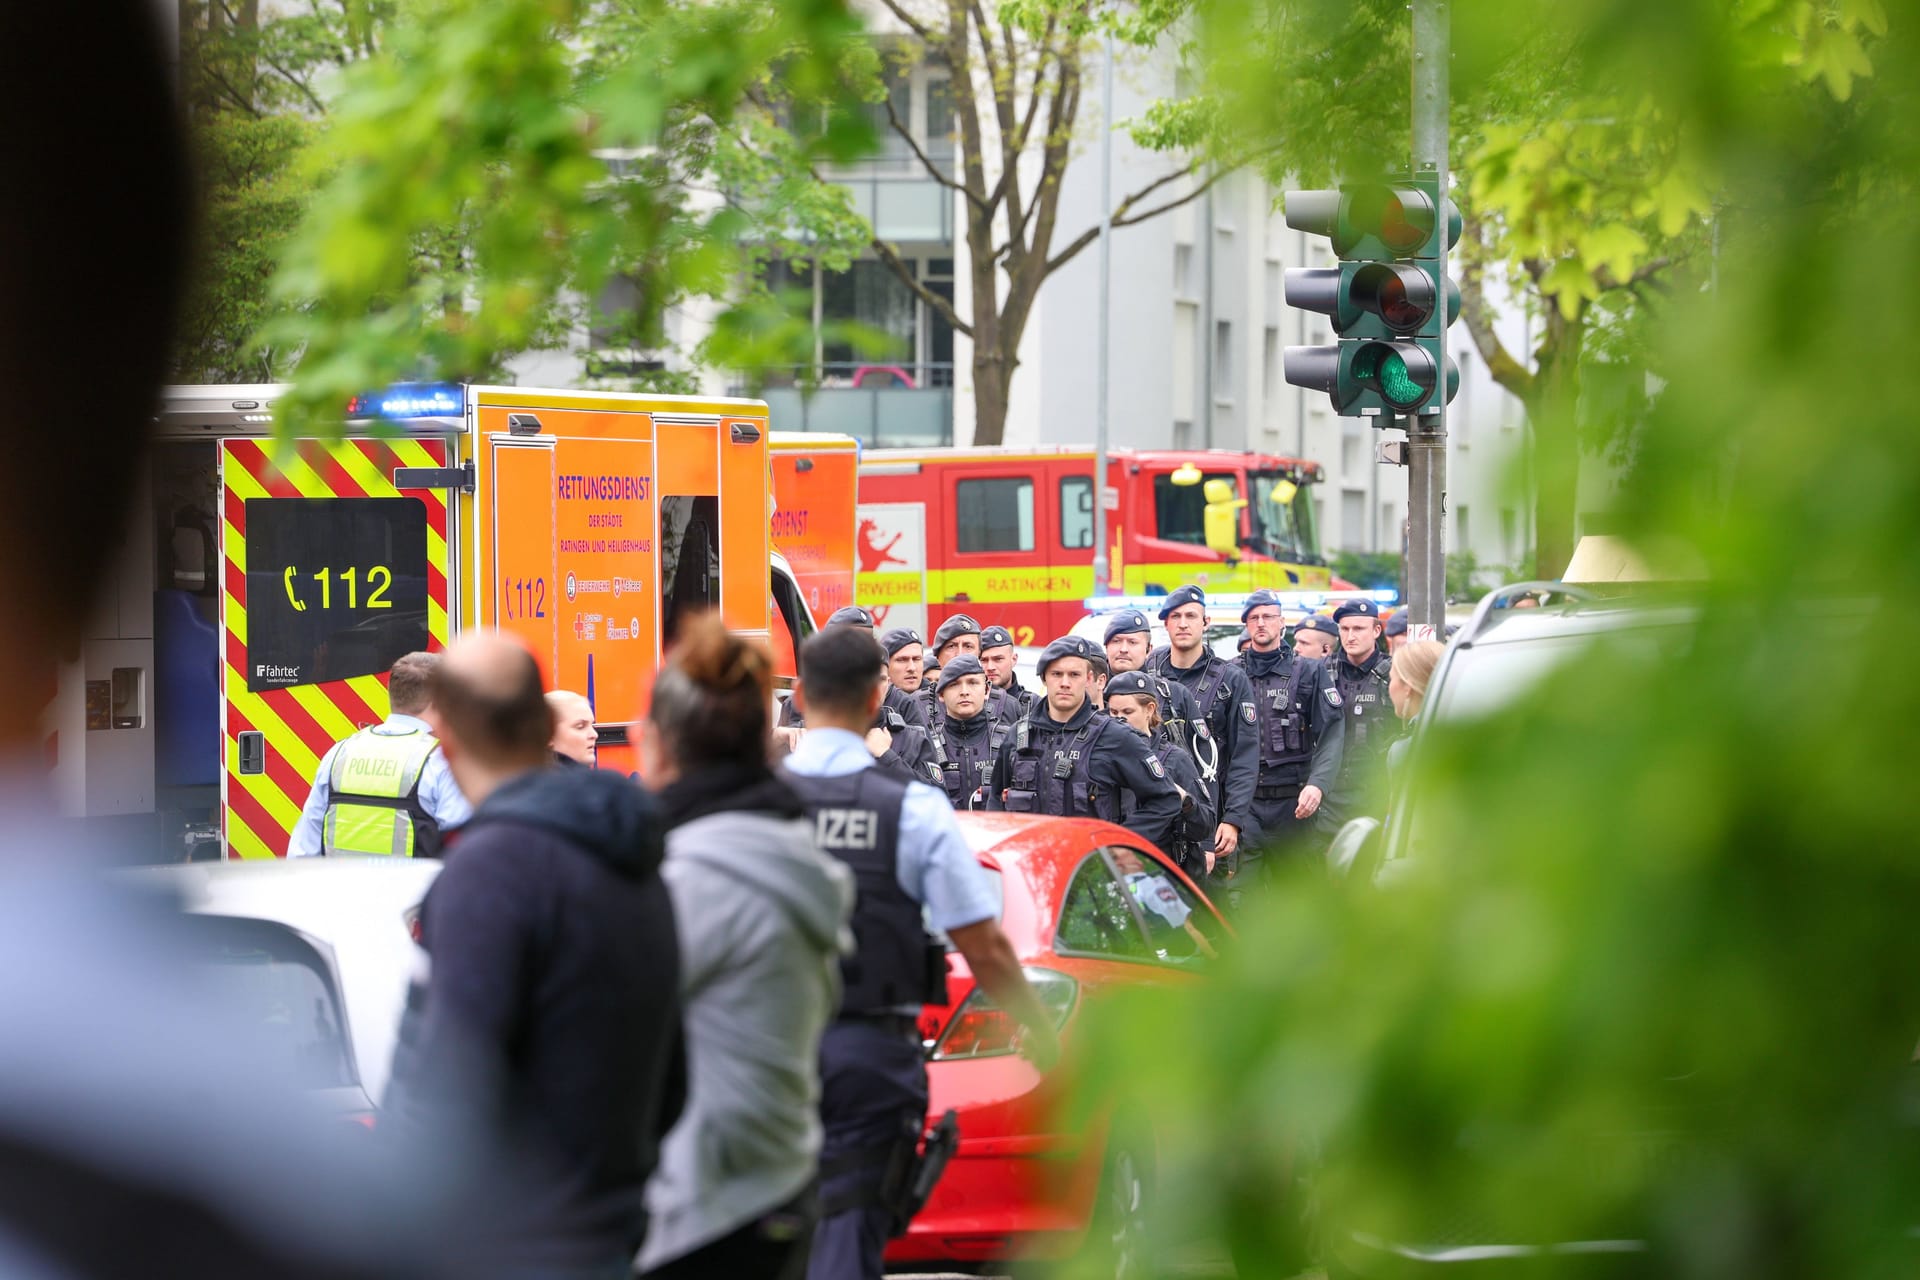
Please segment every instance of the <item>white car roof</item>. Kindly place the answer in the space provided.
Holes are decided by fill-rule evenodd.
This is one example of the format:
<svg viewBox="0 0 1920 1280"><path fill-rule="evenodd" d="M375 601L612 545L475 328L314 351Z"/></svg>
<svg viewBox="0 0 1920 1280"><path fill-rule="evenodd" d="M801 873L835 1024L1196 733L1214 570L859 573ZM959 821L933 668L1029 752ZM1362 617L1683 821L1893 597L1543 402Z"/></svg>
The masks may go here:
<svg viewBox="0 0 1920 1280"><path fill-rule="evenodd" d="M376 1103L384 1094L408 987L425 958L409 932L409 917L444 864L434 859L343 857L201 863L138 869L122 873L163 885L180 895L184 909L194 914L270 921L285 925L330 948L337 969L361 1085Z"/></svg>

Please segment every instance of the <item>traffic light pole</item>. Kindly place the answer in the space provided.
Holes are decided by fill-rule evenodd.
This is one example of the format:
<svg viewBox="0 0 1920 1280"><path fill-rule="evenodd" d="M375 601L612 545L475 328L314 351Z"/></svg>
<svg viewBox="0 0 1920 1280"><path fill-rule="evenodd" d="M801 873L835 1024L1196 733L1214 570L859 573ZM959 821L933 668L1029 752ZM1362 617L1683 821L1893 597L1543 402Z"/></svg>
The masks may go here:
<svg viewBox="0 0 1920 1280"><path fill-rule="evenodd" d="M1434 627L1433 638L1444 638L1445 578L1446 394L1434 397L1432 413L1408 418L1409 509L1408 600L1413 625ZM1412 0L1412 167L1415 175L1434 175L1442 210L1445 206L1448 179L1449 33L1449 0Z"/></svg>

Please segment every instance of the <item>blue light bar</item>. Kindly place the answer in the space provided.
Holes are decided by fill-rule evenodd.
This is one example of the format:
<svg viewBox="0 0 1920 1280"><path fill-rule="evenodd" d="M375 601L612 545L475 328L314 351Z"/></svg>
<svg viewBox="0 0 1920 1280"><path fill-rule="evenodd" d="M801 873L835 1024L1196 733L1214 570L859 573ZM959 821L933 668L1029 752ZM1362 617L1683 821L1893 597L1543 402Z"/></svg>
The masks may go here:
<svg viewBox="0 0 1920 1280"><path fill-rule="evenodd" d="M397 421L419 418L461 417L466 409L465 387L456 383L429 384L398 384L384 391L356 396L349 401L346 414L348 418L377 418Z"/></svg>
<svg viewBox="0 0 1920 1280"><path fill-rule="evenodd" d="M1392 589L1358 590L1328 590L1275 590L1271 592L1285 605L1311 609L1327 603L1359 599L1371 600L1384 605L1392 605L1398 601L1398 592ZM1156 614L1166 601L1166 595L1126 596L1092 596L1083 600L1083 607L1092 614L1127 609L1136 609ZM1209 611L1243 610L1250 596L1244 593L1208 595L1205 605Z"/></svg>

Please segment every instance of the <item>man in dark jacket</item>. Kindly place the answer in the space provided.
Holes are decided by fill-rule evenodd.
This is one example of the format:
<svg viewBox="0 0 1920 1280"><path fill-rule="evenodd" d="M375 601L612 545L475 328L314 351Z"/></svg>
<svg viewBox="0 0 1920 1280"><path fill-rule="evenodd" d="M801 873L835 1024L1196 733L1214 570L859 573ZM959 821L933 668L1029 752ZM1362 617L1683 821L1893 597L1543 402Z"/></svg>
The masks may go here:
<svg viewBox="0 0 1920 1280"><path fill-rule="evenodd" d="M401 1123L479 1120L499 1131L515 1155L515 1187L497 1216L498 1256L510 1270L542 1276L624 1277L645 1233L643 1193L677 1104L667 1100L678 1051L677 944L670 898L660 875L663 839L649 799L619 774L551 765L552 719L533 659L510 638L478 632L456 641L433 677L437 731L457 781L476 809L422 907L422 939L432 974L411 1001L389 1098Z"/></svg>
<svg viewBox="0 0 1920 1280"><path fill-rule="evenodd" d="M943 787L955 810L985 809L986 791L998 753L1014 726L989 714L990 680L979 658L963 653L942 668L937 690L943 711L927 731L938 772L937 784Z"/></svg>

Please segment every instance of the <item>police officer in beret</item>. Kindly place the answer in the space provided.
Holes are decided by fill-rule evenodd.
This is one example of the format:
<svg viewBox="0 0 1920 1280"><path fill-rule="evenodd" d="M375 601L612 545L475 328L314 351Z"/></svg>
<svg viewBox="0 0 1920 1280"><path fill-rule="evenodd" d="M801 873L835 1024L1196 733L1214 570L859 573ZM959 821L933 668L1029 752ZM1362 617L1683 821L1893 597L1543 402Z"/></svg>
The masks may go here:
<svg viewBox="0 0 1920 1280"><path fill-rule="evenodd" d="M1188 584L1167 595L1158 615L1168 628L1169 646L1152 653L1145 668L1190 691L1221 757L1214 783L1214 796L1219 819L1213 849L1218 857L1229 860L1227 874L1235 872L1233 858L1252 819L1250 807L1259 769L1259 753L1255 735L1256 716L1252 689L1244 669L1214 655L1206 641L1207 618L1204 591Z"/></svg>
<svg viewBox="0 0 1920 1280"><path fill-rule="evenodd" d="M1312 838L1314 817L1340 773L1343 750L1342 700L1326 662L1299 656L1284 645L1285 622L1279 595L1262 589L1247 597L1242 616L1252 642L1236 661L1243 665L1254 694L1256 713L1257 782L1252 794L1252 815L1259 829L1258 856L1291 852Z"/></svg>
<svg viewBox="0 0 1920 1280"><path fill-rule="evenodd" d="M1174 828L1173 845L1165 849L1192 879L1201 880L1212 870L1216 857L1210 850L1217 824L1210 789L1202 780L1198 766L1189 752L1164 733L1159 701L1167 682L1144 671L1128 671L1109 677L1104 693L1107 713L1147 738L1152 751L1181 795L1182 813Z"/></svg>
<svg viewBox="0 0 1920 1280"><path fill-rule="evenodd" d="M875 621L870 611L862 607L849 605L835 610L828 618L827 627L849 626L874 632ZM802 730L805 726L804 714L796 707L793 699L789 697L782 702L776 721L776 729ZM789 751L797 742L797 737L790 734L780 734L775 737L785 743ZM901 711L904 700L894 703L895 712Z"/></svg>
<svg viewBox="0 0 1920 1280"><path fill-rule="evenodd" d="M925 648L921 638L915 630L904 626L883 631L878 638L886 663L887 678L891 687L910 698L919 691L922 682Z"/></svg>
<svg viewBox="0 0 1920 1280"><path fill-rule="evenodd" d="M1219 773L1219 752L1208 725L1190 689L1144 668L1151 653L1150 628L1146 613L1133 608L1114 612L1105 624L1104 641L1111 677L1124 673L1144 671L1155 683L1160 725L1157 735L1175 744L1194 759L1207 786L1214 813L1219 813L1216 779Z"/></svg>
<svg viewBox="0 0 1920 1280"><path fill-rule="evenodd" d="M1338 607L1334 615L1341 648L1329 667L1342 698L1344 726L1343 767L1327 803L1326 824L1338 823L1348 817L1379 810L1386 752L1402 728L1387 693L1392 660L1380 647L1382 629L1377 606L1372 600L1351 600Z"/></svg>
<svg viewBox="0 0 1920 1280"><path fill-rule="evenodd" d="M1045 690L1028 717L1018 722L996 759L987 797L988 809L1071 817L1095 817L1121 824L1162 849L1170 849L1181 808L1179 794L1145 740L1104 713L1090 697L1096 663L1105 666L1099 648L1083 637L1065 636L1046 646L1037 668Z"/></svg>
<svg viewBox="0 0 1920 1280"><path fill-rule="evenodd" d="M933 644L933 665L940 669L960 655L979 657L983 632L979 623L968 614L955 614L944 621L936 631ZM940 718L942 711L935 681L925 681L913 704L908 719L930 729ZM1018 706L1008 694L990 689L987 711L994 717L1012 722L1020 718Z"/></svg>
<svg viewBox="0 0 1920 1280"><path fill-rule="evenodd" d="M938 767L934 763L931 743L923 728L912 724L906 716L913 704L894 680L894 658L900 657L900 672L911 671L917 680L921 647L918 635L909 628L896 628L883 633L879 641L887 660L887 688L866 740L880 770L896 780L938 783ZM776 725L775 750L794 751L805 728L805 716L791 697L783 703ZM842 626L863 627L858 621L834 622L850 611L843 608L831 616L829 629ZM869 618L863 629L871 630L871 621L865 610L851 610Z"/></svg>
<svg viewBox="0 0 1920 1280"><path fill-rule="evenodd" d="M942 667L937 687L942 712L927 730L932 749L932 760L941 773L938 781L956 810L986 809L986 794L998 752L1013 730L1013 723L995 718L988 710L990 680L979 658L963 653Z"/></svg>
<svg viewBox="0 0 1920 1280"><path fill-rule="evenodd" d="M1004 713L1010 722L1029 714L1036 694L1019 683L1016 670L1017 657L1011 632L1004 626L988 626L981 631L979 658L986 672L991 687L1004 693L1012 704Z"/></svg>
<svg viewBox="0 0 1920 1280"><path fill-rule="evenodd" d="M1295 654L1299 657L1325 661L1332 658L1339 645L1339 631L1333 620L1323 615L1314 614L1305 618L1295 627L1292 642Z"/></svg>
<svg viewBox="0 0 1920 1280"><path fill-rule="evenodd" d="M1407 642L1408 626L1408 610L1403 608L1393 613L1384 623L1383 633L1389 656L1398 651Z"/></svg>

